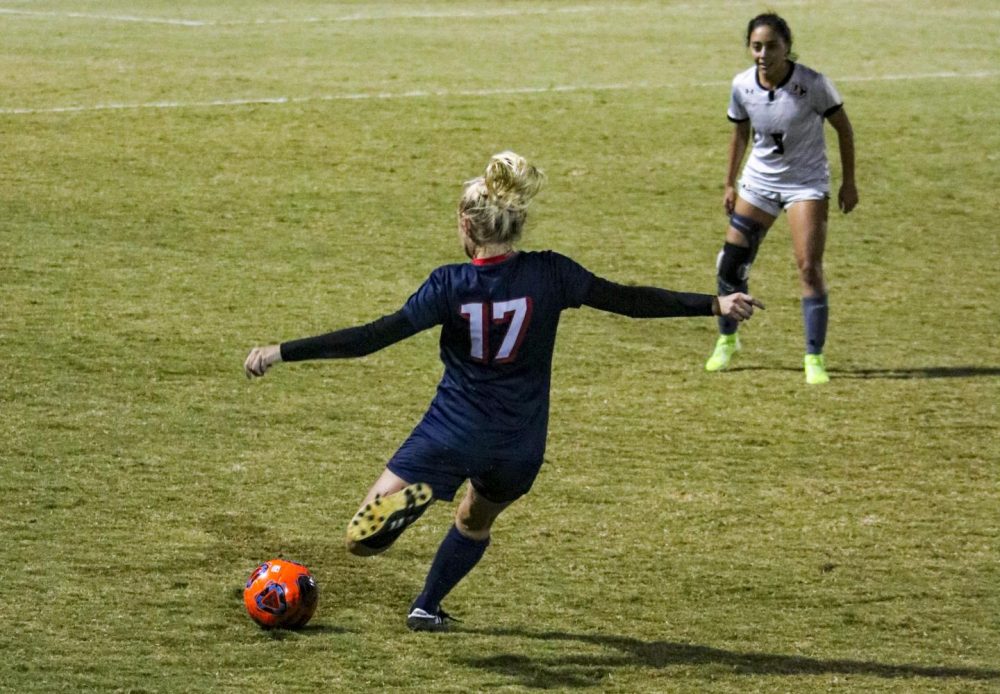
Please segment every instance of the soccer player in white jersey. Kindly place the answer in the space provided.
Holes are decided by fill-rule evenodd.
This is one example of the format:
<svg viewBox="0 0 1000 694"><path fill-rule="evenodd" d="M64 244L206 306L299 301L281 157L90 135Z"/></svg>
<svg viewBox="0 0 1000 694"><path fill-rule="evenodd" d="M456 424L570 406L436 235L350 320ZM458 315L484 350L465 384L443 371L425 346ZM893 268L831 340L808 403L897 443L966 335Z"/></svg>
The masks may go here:
<svg viewBox="0 0 1000 694"><path fill-rule="evenodd" d="M792 34L787 24L778 14L766 13L753 18L747 26L746 43L755 65L734 77L727 116L735 125L730 143L723 204L730 221L717 264L718 293L746 292L750 267L767 232L782 210L787 212L801 286L805 342L805 379L810 385L829 382L823 354L829 310L822 263L827 229L830 175L824 138L824 121L829 121L838 135L842 175L838 198L839 209L848 214L859 202L854 177L854 148L852 128L838 91L825 76L795 61L792 46ZM704 369L711 372L727 369L740 346L736 323L720 317L718 342ZM737 187L736 178L752 134L753 140L751 152Z"/></svg>

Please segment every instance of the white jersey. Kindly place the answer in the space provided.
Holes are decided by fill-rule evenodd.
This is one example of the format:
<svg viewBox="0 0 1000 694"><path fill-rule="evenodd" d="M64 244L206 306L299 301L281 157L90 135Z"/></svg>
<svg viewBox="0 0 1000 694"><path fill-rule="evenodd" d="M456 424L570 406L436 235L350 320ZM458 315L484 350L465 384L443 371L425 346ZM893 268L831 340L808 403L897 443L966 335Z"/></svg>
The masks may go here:
<svg viewBox="0 0 1000 694"><path fill-rule="evenodd" d="M759 84L756 65L734 77L727 115L732 122L750 121L753 131L753 141L750 156L743 170L741 181L749 185L777 192L790 192L803 187L819 188L825 192L829 191L829 172L824 135L824 120L842 107L842 99L833 85L825 76L801 64L792 63L789 73L778 87L770 91Z"/></svg>

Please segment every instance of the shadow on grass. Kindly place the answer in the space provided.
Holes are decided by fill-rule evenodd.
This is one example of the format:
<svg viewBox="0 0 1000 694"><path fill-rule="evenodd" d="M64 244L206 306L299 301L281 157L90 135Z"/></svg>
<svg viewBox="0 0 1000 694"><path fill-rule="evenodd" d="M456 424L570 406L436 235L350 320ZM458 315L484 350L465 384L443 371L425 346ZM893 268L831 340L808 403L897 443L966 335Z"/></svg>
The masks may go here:
<svg viewBox="0 0 1000 694"><path fill-rule="evenodd" d="M870 368L848 369L829 368L828 371L833 378L842 379L926 379L992 377L1000 376L1000 367L965 366L949 367L931 367L897 368ZM728 372L753 371L778 371L801 372L802 368L796 367L736 366L729 368Z"/></svg>
<svg viewBox="0 0 1000 694"><path fill-rule="evenodd" d="M305 626L294 630L278 629L262 629L261 632L271 640L275 641L279 641L291 638L309 637L332 634L356 633L353 630L337 626L321 624L308 624Z"/></svg>
<svg viewBox="0 0 1000 694"><path fill-rule="evenodd" d="M926 379L949 378L991 377L1000 376L1000 367L957 366L959 367L926 367L895 369L847 369L843 370L831 369L830 373L836 377L862 379Z"/></svg>
<svg viewBox="0 0 1000 694"><path fill-rule="evenodd" d="M745 653L692 644L663 641L646 641L624 636L537 631L515 628L473 629L464 627L461 632L489 636L522 638L548 642L569 641L611 648L619 653L606 655L580 654L560 655L538 654L536 647L525 648L532 655L512 654L461 658L464 664L514 678L524 687L585 687L599 685L612 669L623 667L667 668L673 666L708 665L720 666L736 674L751 675L863 675L887 678L922 678L984 680L1000 680L1000 670L976 668L893 664L843 659L819 659L800 656L749 652Z"/></svg>

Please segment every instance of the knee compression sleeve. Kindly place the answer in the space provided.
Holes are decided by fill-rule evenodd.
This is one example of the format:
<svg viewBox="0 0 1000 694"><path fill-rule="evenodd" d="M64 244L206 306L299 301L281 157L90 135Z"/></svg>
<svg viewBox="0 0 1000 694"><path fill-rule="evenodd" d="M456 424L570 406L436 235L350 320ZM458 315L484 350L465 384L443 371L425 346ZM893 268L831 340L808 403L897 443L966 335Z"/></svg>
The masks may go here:
<svg viewBox="0 0 1000 694"><path fill-rule="evenodd" d="M748 287L747 283L751 266L755 258L759 247L767 231L763 224L747 216L733 213L730 218L730 225L744 236L748 243L747 248L726 242L717 260L718 278L718 289L720 294L725 294L737 291L746 292Z"/></svg>
<svg viewBox="0 0 1000 694"><path fill-rule="evenodd" d="M748 248L726 242L717 259L717 277L718 291L720 295L730 294L736 292L745 292L748 287L747 281L749 273L752 250Z"/></svg>

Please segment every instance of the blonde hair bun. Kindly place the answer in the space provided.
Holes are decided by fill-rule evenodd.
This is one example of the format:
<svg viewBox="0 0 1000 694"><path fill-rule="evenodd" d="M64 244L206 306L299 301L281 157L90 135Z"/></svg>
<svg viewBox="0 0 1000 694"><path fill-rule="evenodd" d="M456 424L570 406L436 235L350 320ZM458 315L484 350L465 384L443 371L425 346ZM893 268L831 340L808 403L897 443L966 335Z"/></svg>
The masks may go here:
<svg viewBox="0 0 1000 694"><path fill-rule="evenodd" d="M489 243L513 243L520 237L527 217L527 208L534 197L541 189L545 179L544 173L532 165L523 157L511 151L506 151L492 156L483 175L466 182L458 207L459 215L468 222L468 232L471 239L478 245Z"/></svg>
<svg viewBox="0 0 1000 694"><path fill-rule="evenodd" d="M489 198L500 206L519 211L525 210L544 184L545 176L543 172L531 164L523 157L511 151L505 151L492 156L485 169L484 182Z"/></svg>

